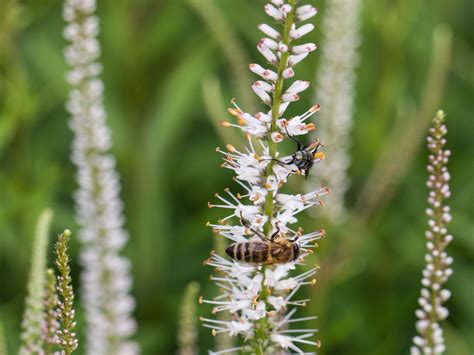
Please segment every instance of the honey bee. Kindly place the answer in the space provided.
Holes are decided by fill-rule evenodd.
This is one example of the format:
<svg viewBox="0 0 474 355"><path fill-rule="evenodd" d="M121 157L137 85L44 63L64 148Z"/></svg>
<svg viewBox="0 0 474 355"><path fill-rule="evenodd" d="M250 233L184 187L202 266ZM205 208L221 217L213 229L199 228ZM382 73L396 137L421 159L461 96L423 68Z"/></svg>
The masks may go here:
<svg viewBox="0 0 474 355"><path fill-rule="evenodd" d="M278 238L273 241L252 242L252 241L240 243L235 243L229 246L226 250L226 254L235 260L253 264L263 265L282 264L298 259L300 253L300 249L298 244L283 237L282 238Z"/></svg>
<svg viewBox="0 0 474 355"><path fill-rule="evenodd" d="M231 244L225 251L228 256L235 260L257 265L265 265L282 264L297 260L300 255L300 246L296 241L298 237L296 237L291 240L287 239L281 235L279 229L269 238L251 228L249 228L253 233L259 237L263 241L251 241ZM248 227L248 223L242 219L244 225Z"/></svg>

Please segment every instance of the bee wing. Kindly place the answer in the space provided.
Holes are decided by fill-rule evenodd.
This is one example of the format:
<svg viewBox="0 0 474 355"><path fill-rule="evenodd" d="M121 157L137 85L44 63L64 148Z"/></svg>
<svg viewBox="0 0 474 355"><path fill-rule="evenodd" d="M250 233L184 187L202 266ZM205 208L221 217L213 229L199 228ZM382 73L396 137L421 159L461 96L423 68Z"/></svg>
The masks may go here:
<svg viewBox="0 0 474 355"><path fill-rule="evenodd" d="M285 251L285 247L284 247L281 245L275 245L272 249L272 255L273 257L277 257L282 256Z"/></svg>
<svg viewBox="0 0 474 355"><path fill-rule="evenodd" d="M255 242L254 245L254 250L253 248L254 253L261 253L269 250L270 249L270 245L269 243Z"/></svg>
<svg viewBox="0 0 474 355"><path fill-rule="evenodd" d="M277 258L280 256L282 256L285 250L285 246L282 245L278 243L274 243L273 245L272 243L271 251L272 257Z"/></svg>
<svg viewBox="0 0 474 355"><path fill-rule="evenodd" d="M256 243L261 243L261 239L262 241L261 237L254 235L253 236L249 238L249 242Z"/></svg>

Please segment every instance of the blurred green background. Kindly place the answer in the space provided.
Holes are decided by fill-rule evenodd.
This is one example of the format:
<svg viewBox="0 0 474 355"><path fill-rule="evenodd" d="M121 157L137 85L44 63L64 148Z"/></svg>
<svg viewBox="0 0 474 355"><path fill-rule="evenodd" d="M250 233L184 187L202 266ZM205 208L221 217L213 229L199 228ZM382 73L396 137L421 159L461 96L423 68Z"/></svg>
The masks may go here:
<svg viewBox="0 0 474 355"><path fill-rule="evenodd" d="M448 147L453 151L449 167L452 177L452 223L448 226L455 238L448 251L454 258L454 274L447 284L454 294L448 303L451 315L444 325L448 354L459 355L474 353L474 315L473 130L474 64L473 35L474 7L471 0L364 0L361 16L362 40L358 70L350 174L353 182L346 201L352 215L346 223L335 227L322 218L304 215L301 223L307 230L326 228L328 235L312 260L321 264L318 285L305 291L314 300L303 312L321 316L315 323L323 346L319 354L407 354L412 339L423 264L426 197L427 155L424 145L425 124L439 107L447 111ZM101 0L99 5L105 102L123 187L127 225L131 237L124 253L132 259L139 328L137 336L144 354L173 354L176 350L177 315L183 290L191 280L199 281L207 298L218 292L208 280L211 269L201 265L214 245L212 233L204 223L222 218L222 211L207 209L207 201L228 186L238 190L229 171L219 168L220 156L213 149L230 141L238 146L240 137L217 127L215 119L225 119L228 102L234 96L248 108L259 107L248 86L254 78L247 70L248 62L264 62L254 46L261 36L256 25L268 21L261 0L145 0L127 1ZM64 79L62 2L56 0L30 1L0 0L0 319L4 324L10 350L17 351L34 225L41 210L49 206L55 210L52 236L69 227L77 236L72 195L75 188L74 167L69 160L72 136L64 106L69 88ZM321 9L308 40L320 44L319 50L297 67L297 78L315 82L321 37L319 25L325 12L325 1L307 1ZM289 114L299 114L313 103L310 89L290 109ZM78 241L72 241L74 287L79 287ZM214 345L209 330L200 328L200 349L203 354ZM292 188L301 193L303 179L294 178ZM396 173L373 175L373 168ZM208 316L209 308L199 307L199 314Z"/></svg>

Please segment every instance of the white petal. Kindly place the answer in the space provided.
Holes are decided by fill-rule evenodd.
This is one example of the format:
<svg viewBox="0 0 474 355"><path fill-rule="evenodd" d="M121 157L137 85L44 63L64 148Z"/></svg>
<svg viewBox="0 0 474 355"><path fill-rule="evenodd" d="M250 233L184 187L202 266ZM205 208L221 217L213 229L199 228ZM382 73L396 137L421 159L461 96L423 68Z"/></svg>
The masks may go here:
<svg viewBox="0 0 474 355"><path fill-rule="evenodd" d="M268 80L275 81L278 79L278 74L273 71L268 69L264 69L264 68L257 64L250 64L249 67L251 71L260 76L264 79Z"/></svg>
<svg viewBox="0 0 474 355"><path fill-rule="evenodd" d="M317 14L317 9L310 5L304 5L302 6L297 8L296 11L296 16L298 21L303 21L308 19L312 17Z"/></svg>
<svg viewBox="0 0 474 355"><path fill-rule="evenodd" d="M310 83L307 81L297 80L286 90L285 94L297 93L301 92L305 90L309 87Z"/></svg>
<svg viewBox="0 0 474 355"><path fill-rule="evenodd" d="M295 74L294 70L291 68L287 68L283 71L282 76L286 79L293 77Z"/></svg>
<svg viewBox="0 0 474 355"><path fill-rule="evenodd" d="M265 45L263 41L261 41L257 44L257 48L260 53L264 56L267 61L273 64L277 64L278 63L278 59L276 55L274 54L270 48Z"/></svg>
<svg viewBox="0 0 474 355"><path fill-rule="evenodd" d="M272 5L270 4L266 4L264 7L264 9L267 14L268 15L278 21L284 20L283 19L283 13L276 8Z"/></svg>
<svg viewBox="0 0 474 355"><path fill-rule="evenodd" d="M289 67L293 67L294 66L305 58L309 54L307 53L301 53L303 54L291 55L288 60L288 65Z"/></svg>
<svg viewBox="0 0 474 355"><path fill-rule="evenodd" d="M278 43L271 39L267 38L264 38L259 41L269 48L273 50L278 50L279 46Z"/></svg>
<svg viewBox="0 0 474 355"><path fill-rule="evenodd" d="M314 25L309 23L310 24L306 24L298 28L299 29L294 28L291 30L290 31L290 36L294 39L298 39L312 31L314 29Z"/></svg>
<svg viewBox="0 0 474 355"><path fill-rule="evenodd" d="M279 40L281 37L280 33L268 25L266 24L260 24L259 26L258 24L258 29L263 32L263 33L276 40Z"/></svg>
<svg viewBox="0 0 474 355"><path fill-rule="evenodd" d="M313 51L317 48L316 44L312 43L306 43L306 44L295 46L292 47L292 53L295 54L308 53Z"/></svg>
<svg viewBox="0 0 474 355"><path fill-rule="evenodd" d="M253 83L252 88L255 93L265 104L270 105L271 105L272 101L271 97L270 96L266 91L254 84Z"/></svg>

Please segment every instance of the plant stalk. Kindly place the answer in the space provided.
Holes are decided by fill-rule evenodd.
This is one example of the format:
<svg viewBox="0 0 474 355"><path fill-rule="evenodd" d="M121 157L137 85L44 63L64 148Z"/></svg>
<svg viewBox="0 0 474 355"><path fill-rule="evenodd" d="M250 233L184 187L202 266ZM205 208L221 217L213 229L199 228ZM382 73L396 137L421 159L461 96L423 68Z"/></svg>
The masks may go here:
<svg viewBox="0 0 474 355"><path fill-rule="evenodd" d="M286 68L289 55L290 46L289 45L291 40L289 33L294 21L296 0L289 0L288 2L291 7L291 11L289 12L285 21L282 39L282 43L288 47L288 51L281 54L280 61L278 67L277 75L278 75L273 94L272 105L271 109L272 117L271 128L267 138L269 149L269 153L272 158L276 160L277 147L277 143L272 140L271 134L278 131L277 120L280 116L281 96L282 98L284 80L283 73ZM258 355L265 355L267 335L268 331L268 320L264 317L259 320L256 331L256 343L254 352ZM272 220L274 208L273 194L270 191L266 196L264 213L268 218L264 228L264 234L269 236L272 226ZM262 290L259 299L266 302L268 294L266 287L262 280ZM265 179L272 174L273 170L274 162L273 159L268 165L265 172ZM262 266L261 272L265 273L265 266Z"/></svg>

